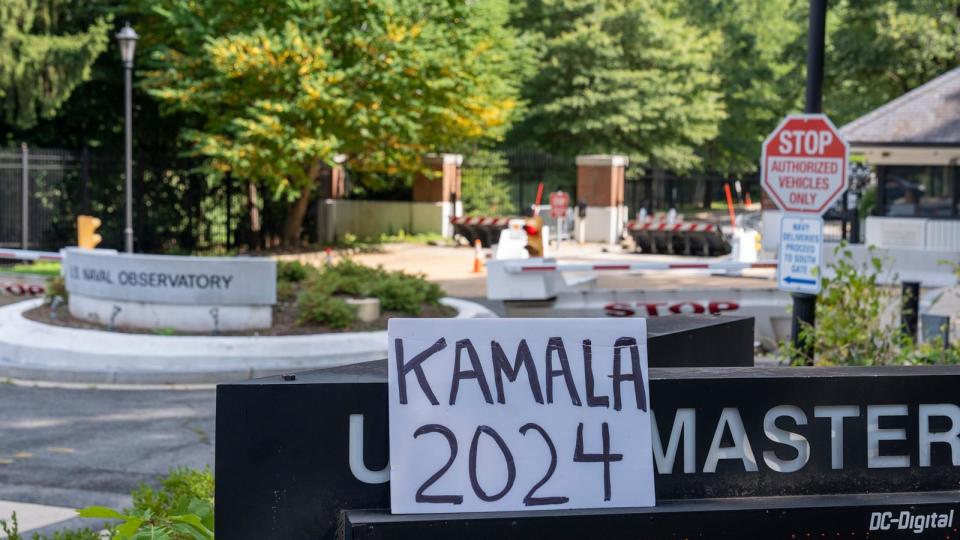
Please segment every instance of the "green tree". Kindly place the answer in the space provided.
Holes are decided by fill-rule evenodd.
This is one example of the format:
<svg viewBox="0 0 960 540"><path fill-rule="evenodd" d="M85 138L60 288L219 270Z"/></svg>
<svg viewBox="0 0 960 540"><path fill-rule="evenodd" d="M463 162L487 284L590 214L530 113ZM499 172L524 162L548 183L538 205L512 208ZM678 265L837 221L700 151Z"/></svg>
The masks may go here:
<svg viewBox="0 0 960 540"><path fill-rule="evenodd" d="M33 127L39 119L53 117L77 86L89 77L91 65L106 48L109 37L110 19L104 16L98 17L89 22L77 22L85 15L70 2L60 0L3 0L0 4L0 106L4 123L19 128ZM75 31L63 31L72 27Z"/></svg>
<svg viewBox="0 0 960 540"><path fill-rule="evenodd" d="M727 115L720 123L717 137L706 143L703 149L706 169L736 175L753 172L757 169L762 141L784 115L801 107L804 90L803 74L797 68L805 61L805 41L799 44L798 39L806 40L807 3L790 0L690 0L682 4L685 15L706 32L718 32L722 39L714 55L714 69L721 79L722 99Z"/></svg>
<svg viewBox="0 0 960 540"><path fill-rule="evenodd" d="M716 32L703 32L675 11L673 2L646 0L529 0L514 13L513 25L531 30L539 47L539 70L524 85L523 96L530 104L528 113L512 134L512 138L560 154L626 152L640 166L653 165L681 170L694 167L701 161L696 149L717 135L719 122L724 118L720 81L713 68L714 53L720 42Z"/></svg>
<svg viewBox="0 0 960 540"><path fill-rule="evenodd" d="M825 67L824 109L839 126L852 120L953 68L960 64L960 0L839 0L832 4L827 21L828 43Z"/></svg>
<svg viewBox="0 0 960 540"><path fill-rule="evenodd" d="M256 182L292 202L283 237L287 243L296 243L308 202L324 163L333 165L335 156L344 155L350 168L396 175L422 170L421 155L502 136L518 106L519 40L507 24L507 0L473 2L398 0L285 0L275 1L165 0L148 3L157 20L149 25L168 41L156 44L153 69L145 73L147 88L169 111L200 115L203 125L183 132L184 138L216 168Z"/></svg>

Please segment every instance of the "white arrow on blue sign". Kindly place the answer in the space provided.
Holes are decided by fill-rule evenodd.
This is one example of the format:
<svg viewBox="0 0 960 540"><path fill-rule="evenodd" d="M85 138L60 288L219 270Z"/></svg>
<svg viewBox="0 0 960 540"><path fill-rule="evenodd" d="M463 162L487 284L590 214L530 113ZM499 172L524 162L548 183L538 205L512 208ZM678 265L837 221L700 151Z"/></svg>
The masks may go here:
<svg viewBox="0 0 960 540"><path fill-rule="evenodd" d="M781 231L777 272L778 288L783 291L800 293L817 294L821 289L821 266L823 243L823 220L818 216L791 214L784 214L781 221Z"/></svg>

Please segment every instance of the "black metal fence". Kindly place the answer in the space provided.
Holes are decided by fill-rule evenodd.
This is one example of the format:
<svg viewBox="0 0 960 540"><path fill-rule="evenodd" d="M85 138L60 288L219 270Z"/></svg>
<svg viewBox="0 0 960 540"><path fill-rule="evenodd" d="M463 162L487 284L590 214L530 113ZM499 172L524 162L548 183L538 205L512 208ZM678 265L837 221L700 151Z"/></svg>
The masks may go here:
<svg viewBox="0 0 960 540"><path fill-rule="evenodd" d="M135 157L133 190L135 247L138 252L191 253L224 253L254 242L264 247L278 243L288 203L273 200L268 193L259 193L260 233L254 238L250 230L247 184L204 168L202 160L165 152L137 151ZM76 215L87 214L101 218L102 247L122 249L124 220L123 154L89 149L82 150L22 148L0 148L0 247L28 247L32 249L53 249L76 244ZM462 172L464 183L473 182L474 196L488 199L493 213L518 214L535 203L539 183L543 182L543 205L551 191L564 190L576 201L577 170L574 158L553 156L529 149L476 150L465 155ZM633 177L628 169L624 201L632 215L642 206L651 211L674 207L707 206L723 197L723 179L714 175L680 176L659 172ZM411 183L387 178L374 181L366 178L365 186L387 186L392 199L409 200ZM312 204L302 230L314 233ZM371 191L352 194L364 198L384 198L384 193ZM347 171L347 179L360 185L363 176ZM743 189L751 189L751 179L746 179ZM316 241L315 233L304 240Z"/></svg>
<svg viewBox="0 0 960 540"><path fill-rule="evenodd" d="M76 243L76 215L84 214L93 215L103 220L99 232L103 238L101 247L123 249L124 205L123 159L118 155L90 150L41 149L22 147L0 150L0 246L39 249L55 249ZM142 252L226 252L244 240L247 228L247 195L241 187L204 169L200 161L167 153L139 152L135 154L134 203L135 250Z"/></svg>

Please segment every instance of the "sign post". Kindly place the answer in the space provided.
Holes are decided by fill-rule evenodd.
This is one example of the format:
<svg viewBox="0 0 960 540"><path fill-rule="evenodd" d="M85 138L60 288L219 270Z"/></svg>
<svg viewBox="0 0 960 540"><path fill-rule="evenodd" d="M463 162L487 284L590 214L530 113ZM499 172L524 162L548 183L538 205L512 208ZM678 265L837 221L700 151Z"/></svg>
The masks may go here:
<svg viewBox="0 0 960 540"><path fill-rule="evenodd" d="M828 117L822 114L800 114L787 116L765 141L762 150L761 166L763 187L784 214L781 229L778 272L778 288L793 293L792 336L794 343L812 361L814 351L809 343L800 341L800 333L804 325L814 326L815 322L815 296L820 290L820 260L822 256L822 215L841 197L848 187L848 145Z"/></svg>
<svg viewBox="0 0 960 540"><path fill-rule="evenodd" d="M557 228L557 234L556 238L557 244L557 249L559 249L561 240L561 232L565 227L566 216L570 201L570 196L565 192L561 191L551 192L549 197L551 217L556 220Z"/></svg>

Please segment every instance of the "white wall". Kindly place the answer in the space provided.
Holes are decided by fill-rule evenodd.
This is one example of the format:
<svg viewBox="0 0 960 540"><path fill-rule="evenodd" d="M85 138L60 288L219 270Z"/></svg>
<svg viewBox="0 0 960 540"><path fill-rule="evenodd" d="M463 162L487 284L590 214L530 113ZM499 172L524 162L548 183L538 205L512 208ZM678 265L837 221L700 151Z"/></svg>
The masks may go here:
<svg viewBox="0 0 960 540"><path fill-rule="evenodd" d="M327 244L342 239L348 233L356 236L361 239L377 237L381 234L395 234L402 230L410 234L435 233L452 237L452 227L449 222L451 215L462 215L462 204L457 202L455 214L451 213L451 204L438 202L377 201L368 200L326 199L318 202L318 237Z"/></svg>
<svg viewBox="0 0 960 540"><path fill-rule="evenodd" d="M608 244L615 244L619 242L620 238L627 215L627 206L613 207L606 207L588 206L585 221L585 242L602 242Z"/></svg>

